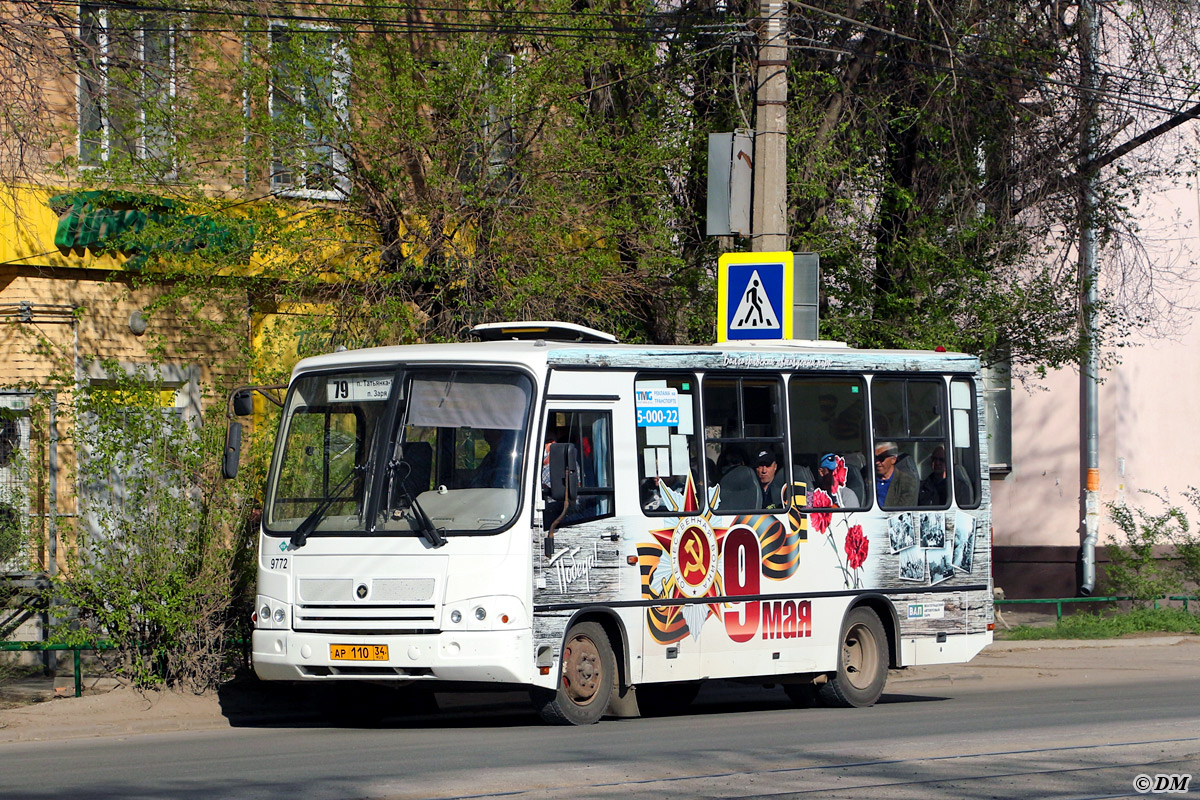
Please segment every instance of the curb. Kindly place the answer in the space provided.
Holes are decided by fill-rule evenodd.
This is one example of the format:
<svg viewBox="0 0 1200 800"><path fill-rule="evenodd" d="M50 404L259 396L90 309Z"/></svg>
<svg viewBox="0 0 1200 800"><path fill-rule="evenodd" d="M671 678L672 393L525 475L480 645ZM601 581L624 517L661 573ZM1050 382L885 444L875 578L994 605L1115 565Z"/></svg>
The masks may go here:
<svg viewBox="0 0 1200 800"><path fill-rule="evenodd" d="M1136 636L1111 639L1085 639L1002 640L995 641L984 648L983 653L1023 650L1104 648L1146 646L1169 646L1187 643L1200 643L1200 637L1191 633L1140 637Z"/></svg>

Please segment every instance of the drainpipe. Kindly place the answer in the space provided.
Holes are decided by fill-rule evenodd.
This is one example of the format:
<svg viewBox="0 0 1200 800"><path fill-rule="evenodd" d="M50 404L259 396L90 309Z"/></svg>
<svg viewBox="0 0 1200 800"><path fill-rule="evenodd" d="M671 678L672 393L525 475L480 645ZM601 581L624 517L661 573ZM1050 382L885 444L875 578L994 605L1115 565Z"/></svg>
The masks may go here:
<svg viewBox="0 0 1200 800"><path fill-rule="evenodd" d="M58 532L57 528L58 514L57 504L58 482L58 448L59 438L57 426L58 402L55 398L50 400L49 417L48 488L48 513L47 570L49 575L54 576L57 572Z"/></svg>
<svg viewBox="0 0 1200 800"><path fill-rule="evenodd" d="M1082 187L1080 249L1080 275L1082 286L1082 334L1086 352L1081 361L1080 375L1086 446L1086 466L1083 483L1084 515L1084 535L1081 547L1081 582L1078 590L1081 596L1091 596L1096 582L1095 549L1098 538L1099 512L1098 379L1099 361L1095 322L1098 297L1097 284L1098 279L1096 234L1094 214L1096 203L1094 183L1096 171L1092 163L1096 155L1097 128L1095 119L1097 80L1095 65L1096 51L1099 44L1099 30L1095 0L1083 0L1080 5L1081 45L1081 83L1084 95L1083 109L1084 123L1081 159L1082 167Z"/></svg>
<svg viewBox="0 0 1200 800"><path fill-rule="evenodd" d="M57 497L58 487L58 444L59 440L57 424L58 403L56 397L52 397L49 404L48 459L47 574L52 577L57 574L58 529ZM54 615L54 600L55 594L52 586L46 609L43 615L43 640L48 640L51 628L57 621ZM43 667L45 672L52 676L56 674L57 659L48 649L43 654Z"/></svg>

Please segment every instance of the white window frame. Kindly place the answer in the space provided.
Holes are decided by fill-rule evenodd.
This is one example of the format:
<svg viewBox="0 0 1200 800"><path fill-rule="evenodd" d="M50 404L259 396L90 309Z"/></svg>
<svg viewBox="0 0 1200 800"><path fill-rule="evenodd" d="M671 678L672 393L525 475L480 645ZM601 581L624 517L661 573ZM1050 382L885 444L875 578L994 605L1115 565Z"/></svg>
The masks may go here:
<svg viewBox="0 0 1200 800"><path fill-rule="evenodd" d="M345 200L349 195L350 183L346 173L348 164L344 154L335 143L329 143L330 158L329 169L334 174L335 189L315 189L302 185L309 172L309 163L302 161L291 165L272 148L270 155L270 170L268 178L272 194L283 197L319 200ZM350 70L349 65L349 55L344 43L335 38L330 42L333 61L331 75L331 101L337 114L348 124ZM268 54L273 46L274 35L278 31L317 32L328 31L332 37L335 28L313 24L289 24L272 21L268 27ZM275 64L271 60L269 72L268 103L268 115L273 121L275 113L275 89L274 74ZM277 182L274 168L276 163L288 164L294 178L292 183ZM303 93L297 101L300 108L304 109L304 98Z"/></svg>
<svg viewBox="0 0 1200 800"><path fill-rule="evenodd" d="M202 394L200 388L201 371L197 365L166 364L152 367L151 372L164 389L173 389L175 394L172 407L161 406L162 414L178 416L193 430L199 430L202 422ZM76 487L77 494L87 495L83 502L90 509L83 514L83 521L90 536L95 540L102 538L102 531L95 514L105 506L119 508L125 503L125 483L121 475L111 475L108 480L97 483L97 476L91 475L91 482ZM86 370L77 370L76 379L81 384L85 382L94 388L112 382L114 376L99 363L92 361L87 364ZM83 438L79 455L85 460L91 457L93 452L87 441L98 435L95 419L87 414L79 423ZM136 375L139 365L133 362L121 362L118 368L127 376Z"/></svg>
<svg viewBox="0 0 1200 800"><path fill-rule="evenodd" d="M0 395L0 407L12 412L18 412L15 422L17 439L8 463L0 465L0 504L9 506L17 513L19 524L24 540L16 556L7 562L0 562L0 571L26 573L36 554L32 549L30 525L33 517L30 507L30 491L29 484L31 451L30 446L32 423L29 409L35 395L20 391L2 391Z"/></svg>
<svg viewBox="0 0 1200 800"><path fill-rule="evenodd" d="M485 166L489 177L496 177L510 169L510 162L516 150L515 131L513 127L513 118L515 101L511 94L511 84L516 72L516 55L509 53L495 53L485 56L484 66L489 84L498 78L510 90L505 109L493 103L489 105L483 124L483 139L487 153Z"/></svg>
<svg viewBox="0 0 1200 800"><path fill-rule="evenodd" d="M83 13L86 6L94 14L98 24L97 43L99 50L99 89L96 95L100 118L98 158L97 163L85 163L83 117L90 104L83 74L77 75L77 149L81 170L94 169L108 161L112 152L112 119L109 109L110 93L108 67L111 42L110 34L111 22L108 8L90 3L80 3L76 8L78 36L82 42L84 36ZM178 27L172 21L168 37L167 60L167 101L173 111L178 90L177 59ZM149 152L144 135L146 128L146 116L144 106L140 106L140 125L135 154L138 159L147 159ZM144 18L135 33L138 43L138 59L145 65L146 44ZM168 149L174 141L174 134L169 129L166 133ZM168 177L174 175L176 165L172 162ZM147 83L144 68L141 72L142 83Z"/></svg>

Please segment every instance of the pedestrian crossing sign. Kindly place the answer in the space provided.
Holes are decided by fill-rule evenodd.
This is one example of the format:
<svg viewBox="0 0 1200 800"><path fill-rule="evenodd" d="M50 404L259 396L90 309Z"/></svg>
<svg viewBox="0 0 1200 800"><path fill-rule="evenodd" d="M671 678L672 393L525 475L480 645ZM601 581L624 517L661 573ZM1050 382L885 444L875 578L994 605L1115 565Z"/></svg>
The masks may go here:
<svg viewBox="0 0 1200 800"><path fill-rule="evenodd" d="M766 253L727 253L720 256L718 264L718 341L741 340L783 340L792 338L793 294L793 252L770 252Z"/></svg>

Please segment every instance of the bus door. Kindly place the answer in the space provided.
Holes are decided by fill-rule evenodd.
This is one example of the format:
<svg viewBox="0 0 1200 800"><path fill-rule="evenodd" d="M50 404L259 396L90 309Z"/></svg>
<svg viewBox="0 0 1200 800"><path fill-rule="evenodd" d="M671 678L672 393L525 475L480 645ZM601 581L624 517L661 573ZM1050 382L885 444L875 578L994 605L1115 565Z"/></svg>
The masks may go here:
<svg viewBox="0 0 1200 800"><path fill-rule="evenodd" d="M535 629L540 665L548 653L557 654L570 620L583 609L611 604L621 598L627 569L623 550L626 538L616 516L617 502L614 477L617 469L613 432L617 399L557 400L552 393L544 412L536 473L533 529L537 532L533 548ZM549 450L551 444L570 444L576 449L579 477L579 492L566 503L552 499L550 488Z"/></svg>
<svg viewBox="0 0 1200 800"><path fill-rule="evenodd" d="M706 476L701 456L703 440L700 421L699 380L695 373L680 371L644 371L635 376L635 406L625 424L633 439L628 450L636 460L627 474L637 474L640 514L630 526L638 529L636 552L641 603L635 624L640 631L642 656L639 681L648 682L693 680L700 677L700 629L705 624L711 608L704 598L718 589L715 534L708 522Z"/></svg>

